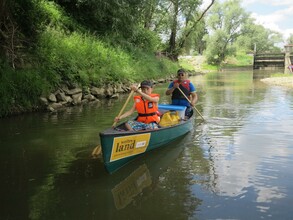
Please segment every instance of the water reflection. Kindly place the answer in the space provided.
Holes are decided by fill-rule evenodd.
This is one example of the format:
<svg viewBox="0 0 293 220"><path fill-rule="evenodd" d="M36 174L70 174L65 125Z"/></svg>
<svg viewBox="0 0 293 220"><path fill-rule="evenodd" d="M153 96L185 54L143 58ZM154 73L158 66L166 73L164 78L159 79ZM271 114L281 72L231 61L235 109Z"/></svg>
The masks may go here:
<svg viewBox="0 0 293 220"><path fill-rule="evenodd" d="M237 201L240 205L242 200L248 202L254 201L259 205L255 205L255 211L251 208L247 209L254 218L284 216L284 218L288 218L289 209L283 208L284 212L276 211L276 206L272 207L272 203L278 203L282 204L290 198L290 186L288 185L287 174L291 173L288 169L288 163L292 163L293 147L293 138L289 136L293 128L292 122L293 118L292 105L288 100L292 99L292 94L288 95L287 91L277 87L267 88L263 86L255 88L253 94L246 90L246 95L237 96L231 92L236 93L239 88L233 90L226 93L226 84L222 86L223 92L215 93L209 90L205 95L210 97L217 101L224 99L219 103L213 102L209 103L210 110L208 111L210 122L204 129L214 140L214 147L210 148L207 154L211 161L210 177L215 177L212 181L216 194L226 198L226 205L231 207L233 203L227 201L233 200ZM219 203L219 206L215 205L221 212L216 214L222 217L227 208ZM248 215L234 213L234 218L241 218ZM215 215L204 212L203 216L212 218ZM217 91L222 90L218 86ZM251 97L254 99L247 99Z"/></svg>
<svg viewBox="0 0 293 220"><path fill-rule="evenodd" d="M57 114L32 114L0 120L0 150L1 196L0 219L165 219L290 219L293 190L292 186L293 150L293 92L279 87L270 87L259 81L264 75L250 71L230 71L196 76L189 79L197 86L200 101L197 107L207 121L203 124L198 117L193 131L165 148L156 150L139 158L112 175L108 174L103 167L102 158L92 159L91 152L99 143L98 133L113 124L113 119L123 105L127 95L118 99L100 103L95 106L76 107ZM168 84L155 86L156 91L162 95L162 102L168 103L170 98L163 95Z"/></svg>
<svg viewBox="0 0 293 220"><path fill-rule="evenodd" d="M111 191L113 195L115 206L118 209L122 209L132 202L137 195L142 192L143 189L150 186L152 183L150 172L145 164L139 166L136 170L127 177L113 188Z"/></svg>
<svg viewBox="0 0 293 220"><path fill-rule="evenodd" d="M169 171L174 165L177 159L184 149L183 143L190 140L190 136L184 136L164 148L156 150L145 155L125 166L118 172L110 175L105 171L101 160L77 159L66 166L66 171L47 176L43 181L42 185L37 188L34 194L30 199L30 219L49 219L54 218L55 213L63 213L66 219L77 219L81 218L88 219L92 218L111 219L122 218L128 219L132 216L142 212L148 212L151 207L153 218L161 212L162 206L166 206L170 217L176 215L180 209L180 215L187 217L189 212L183 211L186 207L191 210L195 207L194 199L187 193L172 191L172 186L166 188L164 180L168 180ZM172 208L167 205L171 202L176 206ZM159 200L155 199L158 195L161 199ZM154 201L158 206L153 207ZM183 190L186 186L182 184ZM87 213L86 214L86 210L91 210Z"/></svg>

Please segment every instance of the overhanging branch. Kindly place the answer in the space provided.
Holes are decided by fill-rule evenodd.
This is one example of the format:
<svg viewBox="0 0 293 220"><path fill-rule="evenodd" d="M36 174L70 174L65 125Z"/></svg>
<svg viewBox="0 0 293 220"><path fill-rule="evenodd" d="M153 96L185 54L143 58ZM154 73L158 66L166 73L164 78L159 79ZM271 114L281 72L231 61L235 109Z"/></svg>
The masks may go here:
<svg viewBox="0 0 293 220"><path fill-rule="evenodd" d="M210 4L208 6L203 12L199 18L197 19L189 30L190 31L187 31L179 44L179 49L182 49L184 45L186 40L191 33L195 27L201 20L213 4L214 4L215 0L212 0Z"/></svg>

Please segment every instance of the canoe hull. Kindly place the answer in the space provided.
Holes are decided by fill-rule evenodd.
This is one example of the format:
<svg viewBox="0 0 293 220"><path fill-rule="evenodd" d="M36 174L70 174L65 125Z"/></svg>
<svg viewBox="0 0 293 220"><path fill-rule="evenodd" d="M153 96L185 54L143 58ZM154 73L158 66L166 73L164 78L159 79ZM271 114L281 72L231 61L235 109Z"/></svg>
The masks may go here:
<svg viewBox="0 0 293 220"><path fill-rule="evenodd" d="M182 121L178 124L171 127L161 128L157 130L140 131L138 132L128 131L118 132L113 129L109 129L104 132L100 133L101 144L104 163L106 170L110 173L114 172L123 166L137 157L144 153L166 145L171 142L189 132L193 127L192 118L186 121Z"/></svg>

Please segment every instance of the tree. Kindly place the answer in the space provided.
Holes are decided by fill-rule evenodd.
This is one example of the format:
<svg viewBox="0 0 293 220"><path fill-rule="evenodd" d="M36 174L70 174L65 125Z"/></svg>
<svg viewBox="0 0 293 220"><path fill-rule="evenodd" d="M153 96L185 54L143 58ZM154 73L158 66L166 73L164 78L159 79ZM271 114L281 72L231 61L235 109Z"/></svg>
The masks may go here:
<svg viewBox="0 0 293 220"><path fill-rule="evenodd" d="M36 32L36 27L39 19L35 18L41 14L36 9L35 11L34 5L31 0L13 0L9 1L5 0L0 0L0 46L1 50L0 54L14 69L18 66L22 65L23 61L22 57L26 50L25 48L28 46L28 42L32 40L35 36Z"/></svg>
<svg viewBox="0 0 293 220"><path fill-rule="evenodd" d="M154 26L153 27L153 22L156 11L156 9L159 3L159 0L146 0L144 4L144 6L141 12L143 14L142 19L143 19L142 23L144 24L144 28L151 30Z"/></svg>
<svg viewBox="0 0 293 220"><path fill-rule="evenodd" d="M249 17L249 14L245 12L243 8L241 8L240 4L240 0L229 0L221 4L217 2L214 6L209 16L207 23L210 30L210 36L206 36L207 44L207 49L206 53L208 62L219 65L223 61L225 60L226 56L234 53L236 49L232 46L236 39L244 33L244 25Z"/></svg>
<svg viewBox="0 0 293 220"><path fill-rule="evenodd" d="M276 46L275 45L282 42L282 37L280 33L269 29L264 28L262 25L259 25L255 24L255 20L251 18L249 18L244 26L243 30L243 34L236 39L235 45L238 49L239 50L252 51L256 53L273 52L280 52L280 48Z"/></svg>
<svg viewBox="0 0 293 220"><path fill-rule="evenodd" d="M204 37L207 33L207 31L204 18L196 25L196 26L195 30L191 32L189 36L187 37L185 41L184 46L182 49L184 52L184 53L189 55L192 52L196 54L202 54L206 47L206 43L204 39L203 39Z"/></svg>
<svg viewBox="0 0 293 220"><path fill-rule="evenodd" d="M212 0L211 2L205 10L199 16L197 12L193 13L194 15L191 14L187 15L186 24L182 32L182 34L179 40L179 49L182 49L184 46L186 41L190 35L196 31L198 31L201 33L197 34L193 34L193 36L197 38L197 41L200 41L199 37L200 38L202 39L203 35L203 31L204 33L206 30L204 26L206 22L202 22L202 20L204 16L213 4L214 4L215 0ZM195 21L194 19L195 17Z"/></svg>
<svg viewBox="0 0 293 220"><path fill-rule="evenodd" d="M200 21L201 21L205 14L213 4L215 0L212 0L210 5L202 12L200 12L199 7L201 5L201 1L197 0L163 0L159 2L156 18L161 22L157 23L157 27L156 29L163 38L166 39L166 45L165 50L170 58L173 60L177 60L179 55L184 47L186 42L191 34L196 30Z"/></svg>

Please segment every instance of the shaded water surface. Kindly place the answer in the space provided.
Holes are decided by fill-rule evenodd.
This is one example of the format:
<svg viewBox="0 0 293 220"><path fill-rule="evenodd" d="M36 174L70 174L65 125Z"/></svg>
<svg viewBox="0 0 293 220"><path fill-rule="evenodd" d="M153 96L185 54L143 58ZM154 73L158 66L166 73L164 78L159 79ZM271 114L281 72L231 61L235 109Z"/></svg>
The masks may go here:
<svg viewBox="0 0 293 220"><path fill-rule="evenodd" d="M231 71L192 77L192 82L197 86L199 97L197 108L206 120L202 122L199 116L196 120L194 130L166 147L153 151L135 160L112 175L106 174L101 158L91 159L91 152L99 143L99 132L112 125L114 117L120 110L127 96L122 96L117 100L106 101L86 107L76 107L57 114L37 113L8 118L0 119L0 190L1 194L0 219L291 219L293 199L293 92L279 87L267 86L259 81L263 74L248 71L236 72ZM161 101L166 103L170 100L163 94L168 84L156 86L155 91L161 94Z"/></svg>

